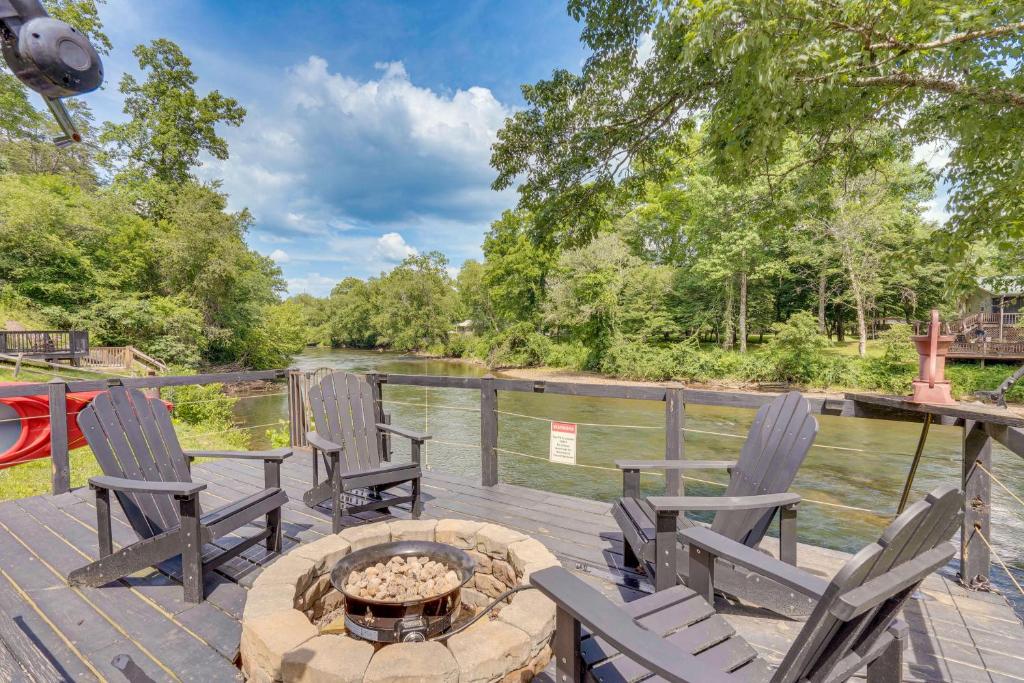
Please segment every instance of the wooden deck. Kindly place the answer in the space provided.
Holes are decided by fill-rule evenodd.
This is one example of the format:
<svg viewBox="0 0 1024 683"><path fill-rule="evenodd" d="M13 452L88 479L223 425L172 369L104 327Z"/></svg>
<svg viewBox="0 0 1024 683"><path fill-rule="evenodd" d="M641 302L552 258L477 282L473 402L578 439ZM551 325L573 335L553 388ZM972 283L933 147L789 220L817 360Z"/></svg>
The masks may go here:
<svg viewBox="0 0 1024 683"><path fill-rule="evenodd" d="M182 602L182 587L171 578L180 569L173 564L96 589L71 589L64 580L70 571L96 556L95 508L91 491L80 489L56 497L44 496L0 503L0 610L13 618L63 671L70 681L128 680L111 661L125 654L153 681L228 681L241 679L235 664L246 589L267 559L264 551L254 547L207 579L209 599L199 606ZM504 484L487 488L465 479L431 470L423 477L427 516L482 519L521 530L544 542L565 564L615 600L630 601L648 586L638 577L621 571L621 537L606 504ZM922 681L1024 681L1024 627L999 595L968 592L949 579L935 574L904 614L912 633L905 680ZM286 549L330 532L330 519L300 503L309 478L308 455L299 452L285 464L282 483L292 499L285 507ZM749 607L720 605L723 613L766 658L778 660L801 625ZM210 507L262 488L263 474L259 464L221 461L196 464L194 478L209 485L205 500ZM835 552L801 545L798 563L816 573L829 574L845 556ZM123 517L113 523L114 544L134 538ZM230 544L236 540L231 535L217 542Z"/></svg>

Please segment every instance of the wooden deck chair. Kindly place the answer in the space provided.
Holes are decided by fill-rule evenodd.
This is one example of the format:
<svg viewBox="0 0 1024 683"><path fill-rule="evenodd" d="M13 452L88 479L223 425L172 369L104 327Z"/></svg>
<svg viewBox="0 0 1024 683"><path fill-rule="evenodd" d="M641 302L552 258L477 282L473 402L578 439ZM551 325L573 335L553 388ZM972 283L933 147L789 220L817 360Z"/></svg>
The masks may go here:
<svg viewBox="0 0 1024 683"><path fill-rule="evenodd" d="M198 603L204 599L203 574L263 540L269 552L281 551L281 506L289 499L280 486L280 464L292 452L286 449L258 452L213 451L182 451L165 404L158 399L150 399L137 389L114 387L98 395L78 416L78 424L106 476L90 477L89 486L96 491L96 501L100 559L69 574L68 581L71 586L98 586L181 555L185 600ZM233 458L264 462L265 489L205 513L200 509L199 494L207 485L192 482L188 463L196 457ZM112 490L140 541L114 552L112 547L110 497ZM261 517L266 518L264 530L221 552L203 558L203 546Z"/></svg>
<svg viewBox="0 0 1024 683"><path fill-rule="evenodd" d="M384 423L382 414L372 398L370 385L362 375L334 371L307 391L316 431L307 432L307 440L313 450L313 487L304 494L304 502L311 508L330 500L333 533L340 532L342 517L370 510L386 510L395 505L410 503L413 518L418 518L422 510L420 498L420 450L429 435ZM399 464L387 462L384 434L395 434L411 440L412 462ZM322 457L327 479L319 481L318 453ZM410 484L411 493L388 491L404 484Z"/></svg>
<svg viewBox="0 0 1024 683"><path fill-rule="evenodd" d="M849 559L831 581L825 581L705 528L685 530L692 560L710 569L717 555L815 597L815 608L777 667L769 664L718 614L706 599L712 595L708 581L700 593L681 585L618 607L589 585L558 566L532 573L530 581L557 604L554 650L557 681L619 681L664 680L676 683L781 683L846 681L866 666L867 683L896 683L902 679L902 659L908 628L896 619L908 598L928 575L947 564L956 551L948 541L960 524L962 497L956 487L940 487L894 520L878 540Z"/></svg>
<svg viewBox="0 0 1024 683"><path fill-rule="evenodd" d="M681 559L676 551L678 530L696 525L680 513L687 511L715 511L711 529L751 548L756 548L764 537L774 516L778 513L780 522L780 558L792 564L796 564L796 508L801 496L787 492L817 435L818 423L811 413L808 401L799 392L790 392L775 399L758 410L737 461L662 460L658 461L623 460L615 463L623 472L623 495L613 507L612 513L623 533L625 566L632 569L645 568L657 591L669 588L686 578L685 554ZM640 472L646 470L663 470L677 476L683 471L695 469L727 469L732 476L722 497L665 496L643 498L640 491ZM795 604L789 599L789 591L781 591L770 582L749 583L742 572L734 577L723 569L721 589L788 615L806 614L811 603Z"/></svg>

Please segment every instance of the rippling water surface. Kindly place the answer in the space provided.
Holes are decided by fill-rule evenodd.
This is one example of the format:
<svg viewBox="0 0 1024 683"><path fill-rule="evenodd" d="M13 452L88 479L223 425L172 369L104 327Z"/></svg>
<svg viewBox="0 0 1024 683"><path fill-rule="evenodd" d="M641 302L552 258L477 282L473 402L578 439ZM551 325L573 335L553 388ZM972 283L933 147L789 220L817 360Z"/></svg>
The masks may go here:
<svg viewBox="0 0 1024 683"><path fill-rule="evenodd" d="M621 476L613 467L614 460L624 458L661 458L664 452L664 410L661 402L636 401L504 392L499 395L499 468L501 481L592 499L611 501L621 492ZM851 552L874 539L893 515L921 429L921 424L819 416L820 431L814 447L799 472L793 489L805 497L798 520L800 541ZM426 450L426 467L478 479L480 475L478 391L385 386L384 399L394 423L428 431L435 437ZM686 405L685 457L695 459L734 459L754 415L753 410ZM392 373L479 376L485 371L473 365L370 352L339 350L309 350L296 358L294 365L307 369L323 367ZM941 482L960 482L961 429L933 425L911 497L913 501ZM1001 557L1014 568L1019 582L1024 579L1024 511L1011 495L997 485L993 485L992 543ZM549 419L579 423L577 461L586 468L547 463ZM239 421L247 425L269 424L286 418L285 395L245 397L236 408ZM993 456L994 473L1018 498L1024 498L1024 460L996 445ZM713 471L693 473L708 483L687 481L687 494L712 495L720 493L728 475ZM1020 614L1024 602L995 561L991 579L1015 600ZM658 477L645 477L644 488L653 493L662 488ZM409 457L404 440L395 439L396 458ZM254 429L257 442L263 440L263 429Z"/></svg>

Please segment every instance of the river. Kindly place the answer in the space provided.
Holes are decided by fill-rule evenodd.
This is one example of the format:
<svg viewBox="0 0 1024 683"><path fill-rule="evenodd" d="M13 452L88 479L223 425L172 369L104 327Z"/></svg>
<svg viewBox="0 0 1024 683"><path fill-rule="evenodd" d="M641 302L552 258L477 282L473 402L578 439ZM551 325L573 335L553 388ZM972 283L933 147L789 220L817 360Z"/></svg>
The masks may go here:
<svg viewBox="0 0 1024 683"><path fill-rule="evenodd" d="M602 501L611 501L621 492L621 475L614 469L613 460L624 458L661 458L664 452L664 411L662 403L506 392L499 395L499 469L500 481ZM805 497L798 519L799 541L845 551L855 551L873 539L893 516L921 429L918 423L817 416L821 431L792 488ZM384 386L384 401L394 423L432 433L424 458L425 467L477 479L480 475L478 391ZM754 414L753 410L686 405L685 457L692 459L735 459ZM293 365L307 370L325 366L361 372L373 370L388 373L480 376L486 371L475 365L365 351L311 349L296 357ZM961 429L933 425L910 499L914 501L940 482L959 482L961 462ZM1005 490L993 484L992 543L1001 557L1014 568L1024 567L1024 509ZM236 404L237 419L246 428L285 420L287 399L280 391L268 396L246 396ZM577 467L548 463L549 419L579 423ZM993 455L994 474L1019 498L1024 498L1024 460L996 445ZM992 578L1022 609L1024 602L994 559ZM687 494L718 495L723 489L715 484L687 481ZM725 483L725 472L693 472L707 482ZM265 445L264 427L252 428L254 446ZM652 493L660 491L659 479L645 476L644 488ZM396 459L409 458L406 444L395 438ZM1024 570L1017 570L1018 581L1024 582Z"/></svg>

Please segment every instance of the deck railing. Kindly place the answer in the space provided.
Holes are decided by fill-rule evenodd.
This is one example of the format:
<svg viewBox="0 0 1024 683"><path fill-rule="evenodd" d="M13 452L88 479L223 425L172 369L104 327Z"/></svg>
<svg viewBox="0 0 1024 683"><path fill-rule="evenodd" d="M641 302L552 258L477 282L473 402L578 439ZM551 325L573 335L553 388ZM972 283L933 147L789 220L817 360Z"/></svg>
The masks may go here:
<svg viewBox="0 0 1024 683"><path fill-rule="evenodd" d="M146 354L133 346L123 346L119 347L93 347L89 349L88 355L82 358L82 365L89 367L101 369L116 369L130 372L139 369L144 371L161 372L167 371L167 365L160 360Z"/></svg>
<svg viewBox="0 0 1024 683"><path fill-rule="evenodd" d="M22 355L26 357L51 359L56 358L77 360L89 353L88 332L83 330L8 331L0 329L0 354L15 355Z"/></svg>
<svg viewBox="0 0 1024 683"><path fill-rule="evenodd" d="M851 394L841 398L808 398L813 411L825 415L904 421L933 422L962 426L964 432L960 483L967 499L961 538L961 572L967 581L987 579L991 561L988 540L991 536L992 441L997 441L1012 452L1024 457L1024 431L1018 418L995 410L984 411L972 406L933 406L907 403L901 399ZM665 404L665 459L682 459L685 447L684 434L686 404L755 409L772 400L774 395L745 392L692 389L676 385L661 386L505 379L491 376L467 377L368 373L376 403L381 407L387 386L413 386L478 391L480 403L481 436L480 451L481 483L487 487L499 484L498 409L501 392L511 392L653 401ZM176 376L127 378L65 382L57 377L48 383L0 386L0 397L48 395L50 408L52 468L52 489L55 495L70 490L66 400L67 392L105 390L112 382L143 389L158 390L163 387L287 379L288 417L292 446L305 447L305 434L310 424L305 398L306 387L324 373L293 369ZM667 494L679 493L678 478L666 479Z"/></svg>

